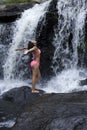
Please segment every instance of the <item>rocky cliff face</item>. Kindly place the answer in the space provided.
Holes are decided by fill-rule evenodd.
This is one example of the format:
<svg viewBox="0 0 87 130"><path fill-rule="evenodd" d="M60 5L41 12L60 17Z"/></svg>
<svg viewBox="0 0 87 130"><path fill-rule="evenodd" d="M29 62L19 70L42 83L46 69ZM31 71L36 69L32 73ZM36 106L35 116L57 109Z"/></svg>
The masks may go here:
<svg viewBox="0 0 87 130"><path fill-rule="evenodd" d="M79 66L84 66L82 67L87 68L87 52L86 54L87 50L87 13L86 15L85 21L84 32L84 37L83 35L84 39L84 43L81 43L83 44L79 47L78 48L78 53L79 63L78 61Z"/></svg>
<svg viewBox="0 0 87 130"><path fill-rule="evenodd" d="M47 71L43 71L42 74L46 77L47 74L51 75L52 73L51 65L52 63L52 59L54 52L55 49L53 45L52 44L55 33L54 34L54 29L57 28L58 20L58 12L56 7L57 3L57 0L55 0L51 2L48 10L45 17L38 23L36 34L36 38L38 42L40 47L42 50L41 63L42 69L45 68L43 69ZM44 24L44 20L45 18L45 22Z"/></svg>
<svg viewBox="0 0 87 130"><path fill-rule="evenodd" d="M0 23L4 23L13 22L19 17L20 17L20 16L23 11L32 7L36 4L39 4L46 1L47 0L37 0L32 2L26 3L18 3L6 5L0 5Z"/></svg>
<svg viewBox="0 0 87 130"><path fill-rule="evenodd" d="M35 3L18 3L20 4L15 4L11 5L13 4L9 5L0 5L0 23L4 23L13 22L19 17L20 17L21 13L25 10L32 7Z"/></svg>

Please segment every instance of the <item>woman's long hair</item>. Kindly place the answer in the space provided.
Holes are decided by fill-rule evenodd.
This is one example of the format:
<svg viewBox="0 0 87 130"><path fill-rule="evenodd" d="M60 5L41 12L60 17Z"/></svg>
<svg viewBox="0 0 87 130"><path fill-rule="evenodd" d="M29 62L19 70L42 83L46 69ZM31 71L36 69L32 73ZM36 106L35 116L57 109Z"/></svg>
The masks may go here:
<svg viewBox="0 0 87 130"><path fill-rule="evenodd" d="M28 43L28 50L34 47L34 45L30 40Z"/></svg>

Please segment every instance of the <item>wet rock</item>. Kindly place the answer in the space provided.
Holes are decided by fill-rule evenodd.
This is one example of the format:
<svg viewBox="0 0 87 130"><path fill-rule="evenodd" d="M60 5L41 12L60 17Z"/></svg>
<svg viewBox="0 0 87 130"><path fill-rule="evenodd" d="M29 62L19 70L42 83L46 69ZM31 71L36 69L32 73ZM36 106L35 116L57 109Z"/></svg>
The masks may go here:
<svg viewBox="0 0 87 130"><path fill-rule="evenodd" d="M69 117L65 118L61 119L62 118L55 119L50 123L51 124L47 126L46 130L50 129L51 130L57 129L64 130L64 129L71 130L85 130L87 127L87 117L85 116L81 117L83 116L75 116L77 117L73 117L69 118L71 117L67 118Z"/></svg>
<svg viewBox="0 0 87 130"><path fill-rule="evenodd" d="M4 23L13 22L19 17L20 17L22 12L25 10L30 8L34 6L37 2L34 2L30 3L20 3L8 5L0 5L0 23Z"/></svg>
<svg viewBox="0 0 87 130"><path fill-rule="evenodd" d="M25 86L26 87L16 88L11 90L2 95L2 96L0 99L0 123L3 122L10 120L14 121L15 122L13 126L8 129L11 130L25 130L23 129L30 130L54 130L54 128L60 130L65 130L63 129L70 130L86 130L87 128L87 93L86 91L80 92L71 93L61 94L32 94L30 88ZM7 128L3 126L1 130L5 128L5 129Z"/></svg>
<svg viewBox="0 0 87 130"><path fill-rule="evenodd" d="M35 103L34 105L29 108L29 106L26 106L25 111L26 112L23 112L17 120L17 124L14 126L12 130L23 130L25 128L27 130L55 130L53 129L62 130L66 129L69 130L75 130L73 129L79 130L79 129L83 130L87 129L87 111L86 107L87 103L87 92L78 92L80 93L66 94L50 94L41 96Z"/></svg>
<svg viewBox="0 0 87 130"><path fill-rule="evenodd" d="M33 7L35 4L39 4L46 1L47 0L35 0L35 1L27 3L18 3L6 5L0 5L0 23L4 23L13 22L18 18L22 15L21 14L23 11Z"/></svg>
<svg viewBox="0 0 87 130"><path fill-rule="evenodd" d="M83 79L85 80L81 80L79 84L81 86L87 85L87 79Z"/></svg>
<svg viewBox="0 0 87 130"><path fill-rule="evenodd" d="M26 104L28 102L30 105L33 101L33 99L34 101L37 96L38 98L38 94L33 94L31 93L31 89L29 87L25 86L20 88L15 88L9 91L4 94L3 95L2 97L4 101L7 101L13 103L20 103L22 105Z"/></svg>
<svg viewBox="0 0 87 130"><path fill-rule="evenodd" d="M3 94L0 98L0 122L5 122L9 120L16 120L16 119L19 114L20 113L22 112L25 105L26 104L31 104L36 100L39 95L37 94L31 94L31 89L29 87L25 86L26 87L16 88L15 88Z"/></svg>
<svg viewBox="0 0 87 130"><path fill-rule="evenodd" d="M42 52L41 55L41 68L42 76L47 79L47 74L48 76L53 74L53 71L51 67L52 65L52 60L54 53L55 48L53 44L52 43L53 39L55 35L54 31L58 24L58 12L56 7L57 3L57 0L52 0L50 4L47 12L46 13L45 17L40 20L38 24L36 34L36 38L38 42L38 46L39 46Z"/></svg>
<svg viewBox="0 0 87 130"><path fill-rule="evenodd" d="M87 68L87 12L86 15L84 27L83 29L84 31L84 42L82 43L81 44L78 48L78 65L84 68Z"/></svg>

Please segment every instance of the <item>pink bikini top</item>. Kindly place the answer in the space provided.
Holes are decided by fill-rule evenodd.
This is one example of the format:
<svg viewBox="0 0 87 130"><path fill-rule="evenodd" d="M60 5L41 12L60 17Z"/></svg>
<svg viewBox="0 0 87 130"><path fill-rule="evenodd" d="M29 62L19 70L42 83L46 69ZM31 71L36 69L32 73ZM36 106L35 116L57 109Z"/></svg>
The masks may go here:
<svg viewBox="0 0 87 130"><path fill-rule="evenodd" d="M39 48L37 54L33 54L33 59L37 59L35 58L41 54L41 50Z"/></svg>

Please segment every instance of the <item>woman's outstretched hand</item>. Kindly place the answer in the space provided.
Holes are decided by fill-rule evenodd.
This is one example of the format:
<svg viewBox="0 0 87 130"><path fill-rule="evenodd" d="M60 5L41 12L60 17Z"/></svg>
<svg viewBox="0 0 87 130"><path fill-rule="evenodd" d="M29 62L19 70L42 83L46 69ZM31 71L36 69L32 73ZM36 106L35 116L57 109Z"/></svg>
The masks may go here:
<svg viewBox="0 0 87 130"><path fill-rule="evenodd" d="M29 53L29 50L24 50L23 54L25 54L25 55Z"/></svg>
<svg viewBox="0 0 87 130"><path fill-rule="evenodd" d="M19 51L19 49L15 49L15 51Z"/></svg>

